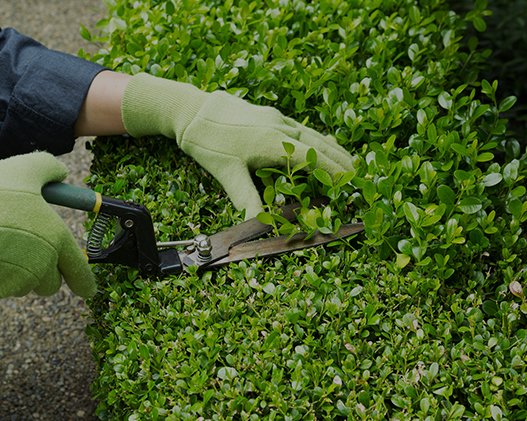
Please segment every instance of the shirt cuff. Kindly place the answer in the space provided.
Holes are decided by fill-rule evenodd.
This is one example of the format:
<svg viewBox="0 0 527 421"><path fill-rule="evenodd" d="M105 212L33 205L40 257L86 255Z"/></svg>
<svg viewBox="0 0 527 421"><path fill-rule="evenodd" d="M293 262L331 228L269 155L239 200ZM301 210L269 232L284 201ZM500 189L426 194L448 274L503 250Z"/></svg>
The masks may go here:
<svg viewBox="0 0 527 421"><path fill-rule="evenodd" d="M73 149L75 139L74 126L89 88L95 76L106 68L74 56L45 48L39 48L13 89L2 127L2 137L10 140L6 142L2 142L0 146L0 156L3 157L30 152L36 150L44 150L56 155L68 152Z"/></svg>

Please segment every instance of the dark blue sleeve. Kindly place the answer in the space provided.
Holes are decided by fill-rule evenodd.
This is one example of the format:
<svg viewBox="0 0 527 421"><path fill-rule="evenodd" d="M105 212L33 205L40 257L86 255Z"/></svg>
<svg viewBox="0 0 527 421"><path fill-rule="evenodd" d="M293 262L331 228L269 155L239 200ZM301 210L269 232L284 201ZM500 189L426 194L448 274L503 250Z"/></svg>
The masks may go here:
<svg viewBox="0 0 527 421"><path fill-rule="evenodd" d="M67 54L51 50L12 29L0 29L0 158L30 152L36 150L44 150L57 155L71 151L74 144L74 126L92 80L104 68L98 65Z"/></svg>

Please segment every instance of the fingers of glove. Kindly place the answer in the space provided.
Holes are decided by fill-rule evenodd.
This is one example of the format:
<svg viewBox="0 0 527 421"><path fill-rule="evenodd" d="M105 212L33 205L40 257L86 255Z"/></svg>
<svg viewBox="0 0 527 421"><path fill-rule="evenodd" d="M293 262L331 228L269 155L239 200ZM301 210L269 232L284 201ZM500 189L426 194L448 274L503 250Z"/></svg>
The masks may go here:
<svg viewBox="0 0 527 421"><path fill-rule="evenodd" d="M40 283L34 288L34 292L39 295L44 296L49 296L54 294L60 289L61 283L61 276L56 266L57 265L52 265L47 272L41 275Z"/></svg>
<svg viewBox="0 0 527 421"><path fill-rule="evenodd" d="M291 133L291 129L294 137L300 142L313 148L317 151L319 158L322 153L325 157L321 163L327 165L331 161L340 165L343 169L342 171L351 171L353 164L352 156L341 146L337 142L333 136L323 135L316 131L303 125L288 117L283 117L289 129L285 132Z"/></svg>
<svg viewBox="0 0 527 421"><path fill-rule="evenodd" d="M67 168L51 154L44 152L34 152L27 154L14 156L0 161L0 188L11 190L29 191L35 193L40 193L41 187L49 182L57 181L61 181L67 176Z"/></svg>
<svg viewBox="0 0 527 421"><path fill-rule="evenodd" d="M263 211L263 208L260 196L252 180L248 169L241 161L233 161L229 168L229 173L221 171L217 174L212 174L223 186L227 194L233 203L237 210L241 210L245 209L245 218L249 219L254 217L259 213Z"/></svg>
<svg viewBox="0 0 527 421"><path fill-rule="evenodd" d="M76 294L84 298L92 297L96 293L97 287L95 277L89 265L86 257L77 244L71 233L65 228L61 249L59 255L58 267L63 276L65 281L71 290Z"/></svg>
<svg viewBox="0 0 527 421"><path fill-rule="evenodd" d="M238 158L231 155L223 154L219 154L214 151L202 148L194 148L192 152L191 156L217 180L223 187L225 191L237 209L246 211L245 218L248 219L254 217L264 209L258 192L253 182L249 171L247 165Z"/></svg>
<svg viewBox="0 0 527 421"><path fill-rule="evenodd" d="M281 124L284 115L280 111L273 107L252 104L245 100L234 95L221 91L216 91L211 93L208 100L199 112L200 117L221 124L237 126L258 127L268 127L277 124Z"/></svg>

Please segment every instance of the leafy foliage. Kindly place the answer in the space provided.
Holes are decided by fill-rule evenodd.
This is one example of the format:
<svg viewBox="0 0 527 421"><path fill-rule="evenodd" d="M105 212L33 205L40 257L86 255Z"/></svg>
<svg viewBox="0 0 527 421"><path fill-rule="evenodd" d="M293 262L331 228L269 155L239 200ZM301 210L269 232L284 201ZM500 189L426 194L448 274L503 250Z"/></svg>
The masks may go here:
<svg viewBox="0 0 527 421"><path fill-rule="evenodd" d="M488 65L483 74L487 79L499 79L501 96L515 95L518 99L518 105L511 110L507 115L511 122L509 126L513 131L522 145L527 145L527 89L523 80L523 76L527 71L527 61L523 47L527 41L527 0L494 0L489 3L490 15L485 20L485 32L479 34L482 46L491 50L493 54L488 61ZM461 1L450 1L452 7L461 10L468 10L472 8L473 0L463 0Z"/></svg>
<svg viewBox="0 0 527 421"><path fill-rule="evenodd" d="M258 171L268 212L258 217L283 233L336 231L341 223L357 218L365 223L365 235L348 244L304 250L274 259L244 262L201 275L194 273L162 279L143 279L123 268L97 268L104 290L92 303L95 320L89 330L100 366L94 389L101 418L164 419L350 418L354 419L463 418L523 419L527 416L526 335L525 269L527 204L525 182L527 159L518 142L509 136L502 114L515 105L515 97L500 97L497 81L479 80L479 73L489 53L479 49L475 39L462 43L470 24L484 30L485 2L480 1L465 15L455 14L441 0L337 1L135 1L109 1L110 16L101 23L99 36L83 30L85 37L106 45L91 59L129 73L143 71L192 83L205 90L224 89L258 104L268 104L322 132L333 134L352 154L353 171L334 178L315 168L316 154L311 150L301 166L290 167L291 145L284 144L284 167ZM99 139L94 145L93 186L107 194L142 202L151 211L160 239L188 238L198 232L212 233L240 219L216 182L166 139ZM288 198L303 203L297 225L284 223L275 207ZM321 194L329 199L325 207L309 209L312 198Z"/></svg>

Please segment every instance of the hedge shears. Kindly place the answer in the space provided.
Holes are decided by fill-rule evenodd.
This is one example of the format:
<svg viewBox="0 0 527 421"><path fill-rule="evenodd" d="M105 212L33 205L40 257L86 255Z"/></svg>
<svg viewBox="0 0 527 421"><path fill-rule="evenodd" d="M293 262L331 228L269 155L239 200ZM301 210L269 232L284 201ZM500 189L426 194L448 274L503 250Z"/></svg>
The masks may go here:
<svg viewBox="0 0 527 421"><path fill-rule="evenodd" d="M88 237L86 252L89 263L107 263L118 264L136 268L144 275L163 275L180 273L190 267L202 268L206 269L251 258L271 256L325 244L359 233L364 229L361 223L343 225L336 234L316 234L308 238L304 235L298 234L290 238L286 236L271 237L263 239L257 239L272 231L272 226L264 224L253 218L211 235L200 234L191 240L164 242L157 242L150 213L143 205L104 196L90 189L63 183L50 183L42 188L42 196L49 203L89 212L95 212L97 216ZM296 205L289 205L282 208L282 216L290 221L294 220ZM112 220L117 222L114 236L109 231ZM109 234L111 238L106 248L102 243Z"/></svg>

